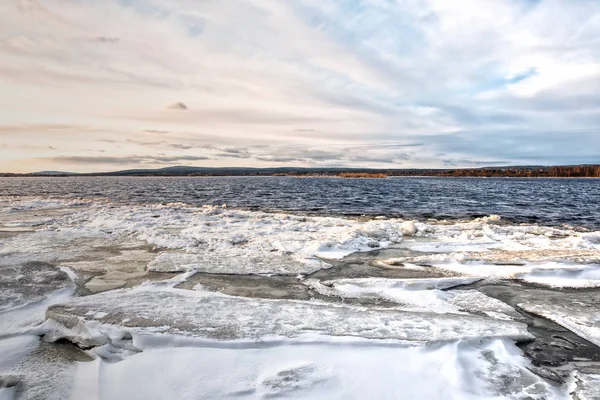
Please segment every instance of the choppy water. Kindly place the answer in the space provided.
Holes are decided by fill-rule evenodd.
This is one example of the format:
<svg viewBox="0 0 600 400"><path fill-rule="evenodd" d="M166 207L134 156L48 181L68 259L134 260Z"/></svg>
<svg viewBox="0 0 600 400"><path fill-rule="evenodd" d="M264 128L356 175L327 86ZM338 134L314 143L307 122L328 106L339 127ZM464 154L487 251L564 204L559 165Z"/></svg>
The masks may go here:
<svg viewBox="0 0 600 400"><path fill-rule="evenodd" d="M485 178L415 178L361 179L270 177L195 177L170 178L128 177L83 177L49 178L0 178L0 196L34 196L96 198L106 198L116 202L137 203L156 203L181 202L193 205L214 204L226 204L233 207L271 211L280 210L309 213L351 215L380 215L417 218L469 218L493 214L497 214L510 221L558 225L566 224L600 229L600 179L529 179Z"/></svg>

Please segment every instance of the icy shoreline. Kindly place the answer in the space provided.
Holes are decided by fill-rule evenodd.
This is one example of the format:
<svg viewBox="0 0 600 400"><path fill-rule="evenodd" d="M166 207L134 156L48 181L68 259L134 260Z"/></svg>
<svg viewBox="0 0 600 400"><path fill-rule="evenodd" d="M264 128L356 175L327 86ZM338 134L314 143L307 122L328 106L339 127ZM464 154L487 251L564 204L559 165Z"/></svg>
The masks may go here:
<svg viewBox="0 0 600 400"><path fill-rule="evenodd" d="M565 303L562 297L529 296L513 307L497 296L488 295L477 285L533 285L551 293L558 289L594 291L600 284L600 232L583 232L569 228L506 224L493 215L468 221L414 221L390 218L351 218L268 213L209 206L198 208L182 205L134 205L29 198L0 201L0 236L0 349L16 349L0 359L0 398L73 398L122 399L149 398L271 398L362 398L374 396L388 398L569 398L569 392L594 393L585 382L595 382L596 370L575 365L562 371L532 365L515 343L540 341L539 335L526 326L523 310L545 317L596 344L600 329L595 303L582 300ZM588 363L600 360L600 350L592 347L578 353L591 355ZM563 340L561 346L574 346Z"/></svg>

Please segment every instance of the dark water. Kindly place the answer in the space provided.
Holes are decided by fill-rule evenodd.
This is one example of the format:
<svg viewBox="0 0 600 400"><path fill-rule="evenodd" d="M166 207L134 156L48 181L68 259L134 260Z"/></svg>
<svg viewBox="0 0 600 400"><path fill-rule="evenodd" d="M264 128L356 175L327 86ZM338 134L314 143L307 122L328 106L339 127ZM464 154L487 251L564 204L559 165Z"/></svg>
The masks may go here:
<svg viewBox="0 0 600 400"><path fill-rule="evenodd" d="M0 196L38 196L92 198L106 198L116 202L137 203L153 203L182 202L194 205L223 204L233 207L271 211L280 210L309 213L355 215L380 215L419 218L471 218L495 213L510 221L556 225L566 224L600 229L600 179L434 178L413 178L361 179L270 177L205 177L159 178L137 177L70 177L66 178L0 178Z"/></svg>

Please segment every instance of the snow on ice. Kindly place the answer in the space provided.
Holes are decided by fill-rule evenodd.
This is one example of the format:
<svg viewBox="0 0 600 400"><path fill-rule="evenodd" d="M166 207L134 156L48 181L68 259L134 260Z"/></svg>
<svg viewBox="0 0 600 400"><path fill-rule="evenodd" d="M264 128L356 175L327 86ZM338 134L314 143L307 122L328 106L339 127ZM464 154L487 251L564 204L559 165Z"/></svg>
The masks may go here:
<svg viewBox="0 0 600 400"><path fill-rule="evenodd" d="M572 229L503 223L497 215L466 221L412 221L390 218L352 218L297 215L238 210L216 206L192 207L184 204L132 205L57 199L0 199L0 267L4 273L0 279L0 400L16 395L14 381L19 382L20 398L152 399L173 398L401 398L405 399L568 398L567 386L553 386L529 371L530 366L514 342L533 339L515 309L474 289L447 290L479 281L518 280L548 287L600 287L599 233ZM298 282L329 298L309 301L236 297L201 289L195 291L173 288L196 273L283 275L298 276ZM407 257L376 261L391 268L419 271L434 268L449 276L426 279L342 278L318 280L305 276L330 267L348 254L391 248L405 248ZM600 326L592 295L574 293L570 302L535 299L518 307L549 319L600 346ZM593 398L598 375L577 371L578 397ZM107 290L125 286L125 278L145 279L147 273L182 272L177 276L154 283L135 282L135 288ZM73 272L63 267L70 267L88 283L86 296L76 298ZM345 299L374 300L362 306L343 303ZM80 348L67 344L68 351L60 348L63 338Z"/></svg>
<svg viewBox="0 0 600 400"><path fill-rule="evenodd" d="M85 325L85 321L95 321L127 327L138 328L143 331L145 327L160 328L165 332L194 337L202 337L225 340L244 339L259 340L265 337L295 338L307 335L349 336L376 339L390 339L420 343L468 338L510 338L517 341L531 339L525 324L512 321L504 321L472 315L459 316L425 312L416 313L308 301L254 299L230 296L212 292L175 289L156 290L147 286L126 290L116 290L90 296L74 298L69 302L50 307L47 312L47 317L65 328L52 334L53 341L63 336L84 346L96 344L95 334Z"/></svg>

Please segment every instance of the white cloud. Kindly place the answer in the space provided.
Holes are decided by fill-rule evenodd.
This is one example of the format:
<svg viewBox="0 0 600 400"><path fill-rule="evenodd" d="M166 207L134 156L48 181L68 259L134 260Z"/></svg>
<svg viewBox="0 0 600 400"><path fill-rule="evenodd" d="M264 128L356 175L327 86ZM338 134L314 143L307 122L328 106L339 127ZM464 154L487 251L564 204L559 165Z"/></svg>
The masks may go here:
<svg viewBox="0 0 600 400"><path fill-rule="evenodd" d="M286 2L271 0L194 1L190 0L109 0L100 2L48 0L12 0L0 2L0 109L0 136L10 138L10 156L6 147L0 148L0 169L24 170L36 152L26 145L33 140L54 146L53 157L88 157L103 149L116 158L139 153L139 143L160 130L166 143L145 147L149 160L180 155L212 157L205 145L264 145L254 158L197 160L199 165L270 165L278 160L298 160L298 164L328 160L304 159L292 149L334 149L330 162L366 166L383 165L378 162L397 156L384 148L386 142L425 142L418 156L402 157L405 166L440 166L438 153L465 160L498 159L525 164L540 156L543 162L577 162L582 157L593 158L589 132L599 128L600 50L596 41L600 34L600 4L592 1L544 0L501 0L448 2L444 0L297 0ZM546 147L537 146L548 130L570 132L582 148L549 155ZM525 154L497 139L496 149L474 145L480 140L494 140L507 132L522 133L522 141L533 150ZM348 147L368 143L382 144L373 154L339 157ZM102 148L97 139L121 140L119 146ZM164 108L178 102L189 108L184 114ZM81 131L45 129L59 125L87 127ZM450 146L453 137L463 149Z"/></svg>

